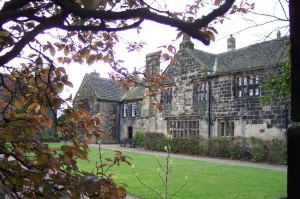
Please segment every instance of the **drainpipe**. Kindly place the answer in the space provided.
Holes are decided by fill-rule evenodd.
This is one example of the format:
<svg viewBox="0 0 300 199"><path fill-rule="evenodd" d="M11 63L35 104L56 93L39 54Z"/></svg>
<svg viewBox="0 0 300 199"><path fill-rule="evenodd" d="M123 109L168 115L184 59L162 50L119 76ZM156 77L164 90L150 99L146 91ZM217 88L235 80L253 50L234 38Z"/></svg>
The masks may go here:
<svg viewBox="0 0 300 199"><path fill-rule="evenodd" d="M117 116L117 126L116 130L118 142L120 142L121 138L121 129L120 124L121 126L120 122L121 123L120 121L122 116L121 113L122 115L122 103L117 103L117 114L116 112Z"/></svg>
<svg viewBox="0 0 300 199"><path fill-rule="evenodd" d="M208 136L210 139L211 135L211 120L212 122L211 115L211 104L212 96L211 87L211 83L212 82L208 81Z"/></svg>

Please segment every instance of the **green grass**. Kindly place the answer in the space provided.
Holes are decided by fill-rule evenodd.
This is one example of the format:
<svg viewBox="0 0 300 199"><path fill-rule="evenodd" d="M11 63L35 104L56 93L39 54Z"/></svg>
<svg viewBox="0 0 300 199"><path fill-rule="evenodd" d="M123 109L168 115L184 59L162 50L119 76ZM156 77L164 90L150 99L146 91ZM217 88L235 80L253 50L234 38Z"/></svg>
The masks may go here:
<svg viewBox="0 0 300 199"><path fill-rule="evenodd" d="M203 198L208 199L276 199L286 196L286 191L287 184L286 177L287 173L283 171L277 171L265 169L237 166L228 165L181 159L177 158L172 158L173 166L171 181L171 192L173 192L183 183L186 176L188 177L188 184L173 198L181 199L186 198L195 199L199 199ZM158 166L155 156L143 154L126 152L125 154L132 158L130 162L135 165L135 169L141 179L148 185L163 192L162 184L158 176L157 171ZM115 174L115 178L118 183L123 183L127 184L127 191L135 195L141 196L148 199L157 198L159 197L140 184L133 173L131 167L125 163L120 166L117 166L109 171ZM91 147L90 159L90 163L79 161L79 168L88 171L95 170L95 163L99 162L98 149ZM109 150L104 150L104 157L113 158L113 152ZM164 162L165 157L158 157L161 162Z"/></svg>

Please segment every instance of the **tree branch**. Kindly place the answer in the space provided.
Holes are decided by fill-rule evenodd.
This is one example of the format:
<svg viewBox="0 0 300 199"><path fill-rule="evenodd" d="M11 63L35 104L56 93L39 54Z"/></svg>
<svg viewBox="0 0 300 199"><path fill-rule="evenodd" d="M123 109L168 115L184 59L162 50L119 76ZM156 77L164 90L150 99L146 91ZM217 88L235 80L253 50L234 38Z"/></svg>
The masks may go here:
<svg viewBox="0 0 300 199"><path fill-rule="evenodd" d="M110 28L102 26L67 26L63 24L59 24L55 27L68 31L101 31L112 32L128 30L134 28L138 27L144 20L145 19L141 19L136 22L130 25L122 27L114 28Z"/></svg>
<svg viewBox="0 0 300 199"><path fill-rule="evenodd" d="M51 17L44 21L44 23L41 23L38 25L31 31L25 34L22 39L17 42L12 49L2 56L0 56L0 65L3 65L7 63L18 55L28 43L32 40L38 35L44 31L44 30L49 29L54 27L54 25L65 18L65 14L61 14L56 16Z"/></svg>
<svg viewBox="0 0 300 199"><path fill-rule="evenodd" d="M179 19L166 16L162 15L152 12L147 8L140 8L122 11L118 12L97 10L86 9L81 7L80 5L72 1L66 0L52 0L66 12L82 18L89 18L107 20L129 20L135 18L142 18L173 27L177 28L188 34L192 37L199 40L205 44L205 45L209 45L210 41L205 33L200 31L200 29L208 25L211 21L220 16L222 16L230 9L233 4L235 0L226 0L220 7L216 9L206 16L202 17L201 19L197 19L194 23L189 23Z"/></svg>
<svg viewBox="0 0 300 199"><path fill-rule="evenodd" d="M200 29L207 26L209 23L218 17L225 15L228 10L232 7L235 0L226 0L224 4L223 4L218 8L214 10L210 13L208 15L204 16L200 19L195 20L194 24Z"/></svg>

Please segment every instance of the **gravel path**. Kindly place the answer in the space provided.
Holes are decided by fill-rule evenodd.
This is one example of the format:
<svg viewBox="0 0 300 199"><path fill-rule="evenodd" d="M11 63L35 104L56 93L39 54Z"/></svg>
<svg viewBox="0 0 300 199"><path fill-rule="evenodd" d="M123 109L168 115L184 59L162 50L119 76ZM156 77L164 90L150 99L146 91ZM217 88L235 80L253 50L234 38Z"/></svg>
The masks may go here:
<svg viewBox="0 0 300 199"><path fill-rule="evenodd" d="M222 159L207 157L202 157L186 155L176 154L171 154L172 159L173 158L180 158L184 159L202 161L215 163L231 165L244 166L249 167L253 167L267 169L283 171L287 171L287 166L285 165L273 165L261 163L255 163L246 161L234 160ZM163 152L151 151L138 148L134 148L120 147L120 145L116 144L112 145L108 144L103 144L102 147L106 149L117 150L125 152L132 152L145 154L158 155L163 156L166 154ZM91 146L96 147L99 145L95 145L91 144Z"/></svg>

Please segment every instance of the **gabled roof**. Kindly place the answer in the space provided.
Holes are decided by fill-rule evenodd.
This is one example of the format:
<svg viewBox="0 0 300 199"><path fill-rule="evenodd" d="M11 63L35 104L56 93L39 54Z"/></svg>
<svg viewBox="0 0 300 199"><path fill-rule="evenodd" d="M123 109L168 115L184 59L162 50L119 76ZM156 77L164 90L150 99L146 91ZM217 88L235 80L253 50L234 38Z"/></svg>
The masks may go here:
<svg viewBox="0 0 300 199"><path fill-rule="evenodd" d="M200 73L195 76L199 77L203 75L202 72L210 72L210 74L217 74L237 72L240 71L257 69L267 67L273 67L282 65L287 59L288 55L287 45L288 37L283 37L278 39L267 41L251 45L243 48L217 54L208 53L201 50L185 48L180 50L185 50L185 55L187 54L198 64L199 72ZM175 63L171 63L164 72L166 75L170 75L169 69L170 71L172 67L177 67ZM181 61L181 54L176 58ZM165 81L166 83L171 81Z"/></svg>
<svg viewBox="0 0 300 199"><path fill-rule="evenodd" d="M126 93L122 98L121 101L127 101L136 100L143 99L144 95L143 92L144 90L142 86L137 86L135 87L134 87L128 91Z"/></svg>
<svg viewBox="0 0 300 199"><path fill-rule="evenodd" d="M231 72L268 67L281 66L287 59L287 37L278 39L267 41L248 46L243 48L231 51L222 53L217 55L218 61L217 69L216 73Z"/></svg>
<svg viewBox="0 0 300 199"><path fill-rule="evenodd" d="M87 81L87 82L90 86L92 90L95 94L97 98L101 100L114 101L120 101L124 94L124 92L121 88L121 87L117 82L112 80L113 79L103 78L98 75L100 74L94 73L90 73L92 74L86 74L84 77L83 82Z"/></svg>
<svg viewBox="0 0 300 199"><path fill-rule="evenodd" d="M122 88L120 84L112 79L100 77L98 73L92 73L90 74L85 74L84 78L80 87L83 87L84 82L88 83L87 84L94 93L99 100L112 101L127 101L141 99L143 98L143 91L142 87L136 87L128 91ZM78 96L77 93L76 96Z"/></svg>

